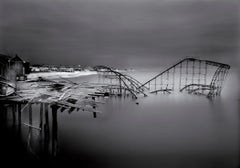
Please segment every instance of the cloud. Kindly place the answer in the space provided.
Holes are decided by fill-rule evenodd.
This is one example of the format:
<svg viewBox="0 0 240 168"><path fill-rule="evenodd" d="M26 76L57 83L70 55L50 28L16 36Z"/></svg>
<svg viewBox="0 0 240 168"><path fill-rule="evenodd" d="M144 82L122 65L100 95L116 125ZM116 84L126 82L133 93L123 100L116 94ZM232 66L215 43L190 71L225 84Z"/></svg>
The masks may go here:
<svg viewBox="0 0 240 168"><path fill-rule="evenodd" d="M1 5L3 10L1 14L0 30L1 36L0 47L0 51L12 53L18 53L35 63L75 64L75 63L87 65L106 64L116 66L134 66L138 65L153 66L160 62L181 58L190 55L196 55L208 57L210 59L221 59L226 57L226 55L235 58L238 53L238 25L239 19L237 6L235 1L203 1L205 0L191 1L182 0L180 1L132 0L128 1L112 0L72 0L68 1L60 0L46 0L42 1L18 0L5 0Z"/></svg>

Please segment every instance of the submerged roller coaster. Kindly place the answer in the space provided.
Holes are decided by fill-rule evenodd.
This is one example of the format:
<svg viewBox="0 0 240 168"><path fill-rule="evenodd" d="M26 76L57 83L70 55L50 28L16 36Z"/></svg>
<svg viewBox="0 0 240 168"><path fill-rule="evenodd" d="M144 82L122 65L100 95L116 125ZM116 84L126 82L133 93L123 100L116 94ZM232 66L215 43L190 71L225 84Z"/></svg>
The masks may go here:
<svg viewBox="0 0 240 168"><path fill-rule="evenodd" d="M121 96L122 95L132 95L133 98L137 98L138 93L139 94L143 94L145 96L147 96L146 92L145 94L146 87L142 85L139 81L132 77L128 75L122 73L118 71L108 67L104 66L97 66L93 68L99 73L98 83L101 83L102 87L104 92L109 94L110 95L116 95L116 94Z"/></svg>
<svg viewBox="0 0 240 168"><path fill-rule="evenodd" d="M160 92L167 93L171 93L177 90L181 92L185 92L193 94L205 95L209 98L220 95L223 87L224 82L227 76L230 67L229 65L207 60L201 60L193 58L187 58L182 60L158 74L146 82L142 84L137 80L130 76L108 67L104 66L98 66L94 68L97 70L102 78L102 83L105 83L105 92L112 94L124 95L131 94L133 98L137 98L137 94L142 94L146 96L150 93L154 93L156 94Z"/></svg>

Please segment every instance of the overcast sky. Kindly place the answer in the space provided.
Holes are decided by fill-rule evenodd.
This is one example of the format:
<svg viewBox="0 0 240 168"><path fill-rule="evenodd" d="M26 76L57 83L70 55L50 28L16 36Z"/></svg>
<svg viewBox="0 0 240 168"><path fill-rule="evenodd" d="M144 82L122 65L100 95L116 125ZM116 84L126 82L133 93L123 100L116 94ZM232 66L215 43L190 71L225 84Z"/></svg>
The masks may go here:
<svg viewBox="0 0 240 168"><path fill-rule="evenodd" d="M175 62L187 56L192 56L200 58L221 61L228 63L233 64L238 54L239 40L239 10L238 0L0 0L0 53L9 54L18 54L32 63L57 64L71 64L94 65L102 64L120 67L151 66L156 66L171 62Z"/></svg>

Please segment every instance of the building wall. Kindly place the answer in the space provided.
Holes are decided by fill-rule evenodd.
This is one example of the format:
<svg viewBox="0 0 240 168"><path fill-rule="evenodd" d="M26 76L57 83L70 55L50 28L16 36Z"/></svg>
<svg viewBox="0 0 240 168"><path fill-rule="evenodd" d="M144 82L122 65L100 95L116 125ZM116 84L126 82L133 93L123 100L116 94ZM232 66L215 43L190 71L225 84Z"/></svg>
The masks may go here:
<svg viewBox="0 0 240 168"><path fill-rule="evenodd" d="M23 62L13 62L11 65L11 70L15 71L16 75L16 76L20 76L25 75L25 70Z"/></svg>
<svg viewBox="0 0 240 168"><path fill-rule="evenodd" d="M0 65L0 76L2 77L6 77L8 69L7 65L1 64Z"/></svg>
<svg viewBox="0 0 240 168"><path fill-rule="evenodd" d="M15 81L16 80L23 80L26 74L25 67L29 67L29 63L24 62L22 59L17 56L13 58L9 57L10 56L2 55L0 53L0 75L5 78L9 80Z"/></svg>

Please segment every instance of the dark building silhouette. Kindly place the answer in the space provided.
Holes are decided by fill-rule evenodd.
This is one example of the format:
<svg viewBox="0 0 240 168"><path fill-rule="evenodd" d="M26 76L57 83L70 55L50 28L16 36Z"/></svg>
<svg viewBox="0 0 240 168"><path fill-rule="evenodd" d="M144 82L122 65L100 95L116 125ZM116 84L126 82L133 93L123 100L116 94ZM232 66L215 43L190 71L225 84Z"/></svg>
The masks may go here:
<svg viewBox="0 0 240 168"><path fill-rule="evenodd" d="M10 70L10 64L9 59L10 61L11 57L7 55L0 54L0 76L6 78L7 78L9 70Z"/></svg>
<svg viewBox="0 0 240 168"><path fill-rule="evenodd" d="M26 78L26 74L29 74L30 72L30 63L23 60L17 55L15 57L7 56L9 55L0 54L0 76L10 80L25 80Z"/></svg>

